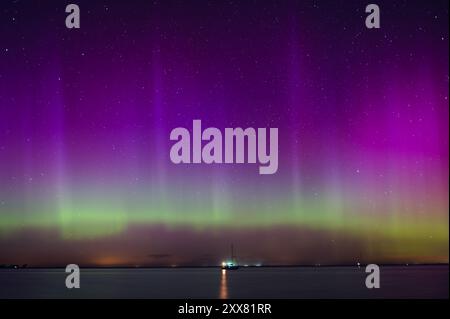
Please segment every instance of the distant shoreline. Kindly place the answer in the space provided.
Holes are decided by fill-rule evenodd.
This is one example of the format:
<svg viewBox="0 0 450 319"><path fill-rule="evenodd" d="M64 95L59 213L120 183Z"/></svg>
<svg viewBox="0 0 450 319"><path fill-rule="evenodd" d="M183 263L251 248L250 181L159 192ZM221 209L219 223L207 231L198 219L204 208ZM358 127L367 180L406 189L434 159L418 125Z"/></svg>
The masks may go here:
<svg viewBox="0 0 450 319"><path fill-rule="evenodd" d="M213 268L220 269L221 266L156 266L103 266L85 265L81 265L80 268L91 269L202 269ZM346 264L338 265L332 264L334 265L265 265L257 266L253 265L243 266L239 266L242 268L326 268L349 267L364 267L369 264ZM419 263L417 264L377 264L378 266L383 267L406 267L429 266L445 266L449 267L449 263ZM19 268L7 267L0 267L0 270L15 270L38 269L65 269L67 266L28 266L23 268L19 266Z"/></svg>

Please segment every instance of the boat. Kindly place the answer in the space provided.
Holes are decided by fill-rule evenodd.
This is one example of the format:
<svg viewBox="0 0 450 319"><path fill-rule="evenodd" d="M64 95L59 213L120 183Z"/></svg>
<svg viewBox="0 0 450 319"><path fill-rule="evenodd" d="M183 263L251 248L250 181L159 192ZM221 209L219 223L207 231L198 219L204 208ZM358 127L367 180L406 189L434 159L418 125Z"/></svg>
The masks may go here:
<svg viewBox="0 0 450 319"><path fill-rule="evenodd" d="M232 244L231 247L231 259L227 260L222 262L221 268L225 270L235 270L239 268L239 266L236 260L234 253L234 248Z"/></svg>

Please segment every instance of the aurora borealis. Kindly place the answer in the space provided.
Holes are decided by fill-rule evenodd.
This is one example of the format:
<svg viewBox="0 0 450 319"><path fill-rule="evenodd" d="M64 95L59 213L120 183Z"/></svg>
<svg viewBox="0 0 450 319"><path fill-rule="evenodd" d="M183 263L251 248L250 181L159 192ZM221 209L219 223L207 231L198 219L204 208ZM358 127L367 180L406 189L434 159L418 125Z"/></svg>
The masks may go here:
<svg viewBox="0 0 450 319"><path fill-rule="evenodd" d="M81 29L65 29L65 2L1 1L0 12L0 264L18 263L41 266L75 264L106 266L133 265L218 265L234 242L240 260L247 263L280 264L448 263L449 203L448 1L376 1L381 9L381 28L368 30L365 26L365 1L197 1L75 1L81 8ZM176 165L169 160L171 130L176 127L191 127L193 119L200 119L205 127L278 127L279 148L278 171L271 175L259 175L254 164L218 165L214 164Z"/></svg>

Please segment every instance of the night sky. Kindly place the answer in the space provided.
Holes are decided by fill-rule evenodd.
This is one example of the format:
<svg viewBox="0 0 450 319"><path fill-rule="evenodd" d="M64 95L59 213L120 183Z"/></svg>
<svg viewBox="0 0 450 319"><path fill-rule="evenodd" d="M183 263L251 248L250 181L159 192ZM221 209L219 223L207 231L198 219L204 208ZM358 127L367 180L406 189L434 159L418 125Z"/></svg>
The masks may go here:
<svg viewBox="0 0 450 319"><path fill-rule="evenodd" d="M6 1L0 3L0 264L19 263L39 266L75 264L102 266L133 265L217 265L229 255L230 243L234 243L240 263L295 264L420 263L449 262L449 64L448 1L373 1L381 7L381 29L365 28L365 7L369 1ZM170 160L170 131L177 127L191 128L193 119L201 119L203 127L277 127L279 131L279 166L276 175L259 175L256 164L218 164L174 165ZM65 28L66 4L77 3L81 10L81 29Z"/></svg>

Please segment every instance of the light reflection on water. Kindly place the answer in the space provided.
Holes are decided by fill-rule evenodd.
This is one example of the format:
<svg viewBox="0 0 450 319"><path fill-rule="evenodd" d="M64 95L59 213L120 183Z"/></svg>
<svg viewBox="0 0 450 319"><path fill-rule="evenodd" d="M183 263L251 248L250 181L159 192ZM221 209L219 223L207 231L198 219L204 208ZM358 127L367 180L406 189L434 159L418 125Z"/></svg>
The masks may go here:
<svg viewBox="0 0 450 319"><path fill-rule="evenodd" d="M228 293L227 278L227 274L225 269L222 269L221 274L220 287L219 298L222 299L228 299Z"/></svg>

